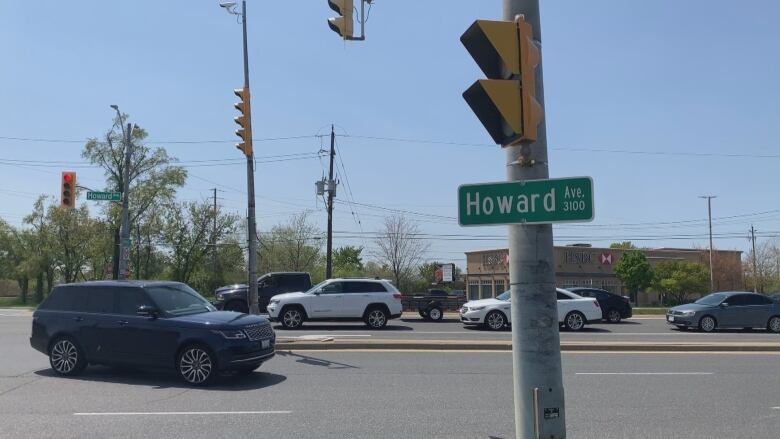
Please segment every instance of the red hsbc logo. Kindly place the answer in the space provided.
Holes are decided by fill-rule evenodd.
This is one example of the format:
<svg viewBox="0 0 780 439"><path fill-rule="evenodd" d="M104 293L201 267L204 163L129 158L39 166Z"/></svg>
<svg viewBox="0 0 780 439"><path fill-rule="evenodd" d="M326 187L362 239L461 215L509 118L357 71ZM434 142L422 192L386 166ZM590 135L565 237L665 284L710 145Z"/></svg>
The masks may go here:
<svg viewBox="0 0 780 439"><path fill-rule="evenodd" d="M612 265L613 261L612 254L608 252L602 252L600 256L600 261L602 265Z"/></svg>

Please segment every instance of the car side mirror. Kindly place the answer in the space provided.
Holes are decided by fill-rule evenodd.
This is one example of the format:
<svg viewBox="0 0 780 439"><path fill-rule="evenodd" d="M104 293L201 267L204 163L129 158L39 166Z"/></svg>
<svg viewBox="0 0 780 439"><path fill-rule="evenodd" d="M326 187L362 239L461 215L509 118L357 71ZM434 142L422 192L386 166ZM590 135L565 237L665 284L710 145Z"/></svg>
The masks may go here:
<svg viewBox="0 0 780 439"><path fill-rule="evenodd" d="M144 305L137 308L136 314L140 316L144 316L152 318L156 318L159 314L159 310L156 307L148 305Z"/></svg>
<svg viewBox="0 0 780 439"><path fill-rule="evenodd" d="M322 291L321 290L317 290L313 292L313 294L318 296L322 294Z"/></svg>

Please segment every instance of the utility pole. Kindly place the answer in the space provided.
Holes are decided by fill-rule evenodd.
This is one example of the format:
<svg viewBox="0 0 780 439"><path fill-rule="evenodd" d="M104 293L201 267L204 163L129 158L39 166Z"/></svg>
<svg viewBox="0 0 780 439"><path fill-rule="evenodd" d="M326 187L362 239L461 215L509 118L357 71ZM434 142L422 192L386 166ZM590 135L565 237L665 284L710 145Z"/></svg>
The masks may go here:
<svg viewBox="0 0 780 439"><path fill-rule="evenodd" d="M120 240L119 247L119 272L117 278L123 280L129 279L129 268L130 236L129 211L129 203L130 171L132 152L132 146L131 139L133 126L128 122L125 130L124 121L117 104L109 106L116 111L120 127L123 132L124 154L123 174L122 178L123 182L122 213L122 219Z"/></svg>
<svg viewBox="0 0 780 439"><path fill-rule="evenodd" d="M511 302L514 407L516 439L559 439L566 438L565 412L555 280L552 224L524 225L508 225ZM536 142L505 147L507 162L507 181L549 179L546 131L546 121L539 123ZM503 20L512 21L521 13L533 29L533 40L541 47L539 0L503 0ZM541 59L535 72L536 100L544 106L542 63Z"/></svg>
<svg viewBox="0 0 780 439"><path fill-rule="evenodd" d="M709 233L709 257L710 279L710 292L715 292L714 279L713 254L712 220L711 209L711 200L717 196L705 195L698 198L707 199L708 209Z"/></svg>
<svg viewBox="0 0 780 439"><path fill-rule="evenodd" d="M332 246L333 206L335 194L335 189L336 185L334 179L333 173L334 169L335 149L335 134L333 125L331 126L330 147L330 161L329 168L328 191L328 204L327 208L328 212L327 239L326 275L327 280L328 279L332 278Z"/></svg>
<svg viewBox="0 0 780 439"><path fill-rule="evenodd" d="M213 188L213 221L212 242L213 276L212 280L214 289L218 286L216 281L218 273L217 272L217 244L216 240L217 218L217 188Z"/></svg>
<svg viewBox="0 0 780 439"><path fill-rule="evenodd" d="M754 292L757 293L758 291L758 277L757 264L756 247L756 243L755 230L752 224L750 230L752 245L752 259L754 279Z"/></svg>

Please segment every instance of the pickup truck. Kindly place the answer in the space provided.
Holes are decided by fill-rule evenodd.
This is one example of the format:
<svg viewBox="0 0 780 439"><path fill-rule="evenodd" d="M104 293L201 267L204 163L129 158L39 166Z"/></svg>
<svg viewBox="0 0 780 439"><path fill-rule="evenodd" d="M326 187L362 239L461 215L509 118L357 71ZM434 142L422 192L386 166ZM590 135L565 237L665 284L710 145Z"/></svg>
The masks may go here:
<svg viewBox="0 0 780 439"><path fill-rule="evenodd" d="M412 311L416 310L424 319L428 320L439 321L443 319L443 315L445 311L457 311L466 300L463 296L451 294L444 290L438 289L429 289L425 294L410 296L406 296L402 298L402 303L404 311Z"/></svg>
<svg viewBox="0 0 780 439"><path fill-rule="evenodd" d="M258 303L260 312L265 313L271 297L278 294L293 292L301 292L308 291L312 286L310 274L303 272L274 272L265 274L258 278ZM236 284L218 288L215 292L214 306L221 310L234 311L248 313L249 309L247 296L248 284Z"/></svg>

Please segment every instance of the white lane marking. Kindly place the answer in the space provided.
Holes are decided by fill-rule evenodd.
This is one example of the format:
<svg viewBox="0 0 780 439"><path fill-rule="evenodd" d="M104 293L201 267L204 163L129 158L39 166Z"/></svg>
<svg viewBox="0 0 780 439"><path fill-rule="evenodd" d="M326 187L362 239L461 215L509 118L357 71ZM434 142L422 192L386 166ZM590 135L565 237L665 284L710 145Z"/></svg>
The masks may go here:
<svg viewBox="0 0 780 439"><path fill-rule="evenodd" d="M575 373L575 375L713 375L713 372L587 372L585 373Z"/></svg>
<svg viewBox="0 0 780 439"><path fill-rule="evenodd" d="M371 337L371 334L343 334L345 335L339 334L308 334L295 337L290 338L297 338L301 339L308 338L335 337Z"/></svg>
<svg viewBox="0 0 780 439"><path fill-rule="evenodd" d="M772 409L776 410L780 410L780 407L772 407Z"/></svg>
<svg viewBox="0 0 780 439"><path fill-rule="evenodd" d="M73 413L74 416L144 416L151 415L155 416L162 415L220 415L243 414L289 414L293 412L289 411L215 411L213 412L99 412Z"/></svg>

